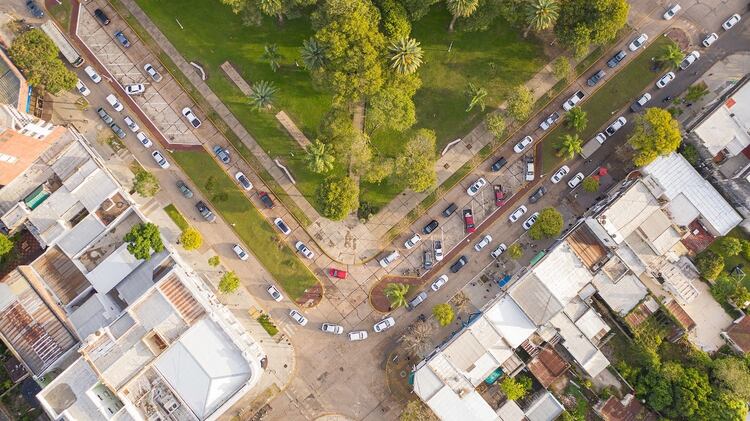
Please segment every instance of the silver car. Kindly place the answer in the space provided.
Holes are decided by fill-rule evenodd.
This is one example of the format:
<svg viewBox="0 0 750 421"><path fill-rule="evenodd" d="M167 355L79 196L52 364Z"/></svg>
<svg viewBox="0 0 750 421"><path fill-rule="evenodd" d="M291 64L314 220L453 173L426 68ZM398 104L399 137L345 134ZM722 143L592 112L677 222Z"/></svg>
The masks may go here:
<svg viewBox="0 0 750 421"><path fill-rule="evenodd" d="M375 324L372 329L376 332L381 332L394 326L395 324L395 319L392 317L388 317Z"/></svg>

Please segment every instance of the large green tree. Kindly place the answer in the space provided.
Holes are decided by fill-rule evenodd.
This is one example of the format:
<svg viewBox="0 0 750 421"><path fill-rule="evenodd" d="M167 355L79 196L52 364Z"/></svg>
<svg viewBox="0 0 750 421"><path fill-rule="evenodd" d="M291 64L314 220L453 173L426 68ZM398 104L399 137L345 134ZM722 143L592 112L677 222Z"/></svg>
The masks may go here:
<svg viewBox="0 0 750 421"><path fill-rule="evenodd" d="M740 239L733 237L728 236L724 236L716 240L716 248L719 253L725 257L730 257L735 256L741 253L743 249L743 245Z"/></svg>
<svg viewBox="0 0 750 421"><path fill-rule="evenodd" d="M650 107L641 115L636 116L633 132L628 140L629 144L635 149L636 154L633 160L636 166L645 166L661 155L667 155L677 150L680 144L682 136L679 124L667 110L655 107Z"/></svg>
<svg viewBox="0 0 750 421"><path fill-rule="evenodd" d="M313 172L320 174L326 173L333 169L335 159L331 152L331 147L327 144L323 143L319 140L316 140L309 145L306 150L305 160L306 160L308 169Z"/></svg>
<svg viewBox="0 0 750 421"><path fill-rule="evenodd" d="M709 250L707 250L697 255L695 263L699 272L706 280L715 280L722 272L725 264L723 256L715 253Z"/></svg>
<svg viewBox="0 0 750 421"><path fill-rule="evenodd" d="M574 107L566 113L565 118L566 125L578 133L585 129L588 123L587 114L582 108L578 107Z"/></svg>
<svg viewBox="0 0 750 421"><path fill-rule="evenodd" d="M128 244L127 249L136 259L149 260L152 253L157 253L162 251L164 247L159 231L158 226L152 223L149 222L136 225L125 235L124 240Z"/></svg>
<svg viewBox="0 0 750 421"><path fill-rule="evenodd" d="M401 154L397 157L395 166L396 170L396 175L403 185L417 192L423 191L434 185L437 181L437 177L435 169L435 163L437 158L435 149L436 143L436 138L435 134L432 130L424 129L420 129L416 133L406 144Z"/></svg>
<svg viewBox="0 0 750 421"><path fill-rule="evenodd" d="M519 122L525 121L529 116L533 108L534 102L534 97L532 91L524 85L520 85L515 87L507 100L507 111L509 116Z"/></svg>
<svg viewBox="0 0 750 421"><path fill-rule="evenodd" d="M3 234L0 234L0 258L8 254L13 250L14 246L14 244L12 240L7 236Z"/></svg>
<svg viewBox="0 0 750 421"><path fill-rule="evenodd" d="M239 288L240 284L240 280L236 273L232 271L227 272L221 277L218 288L221 293L228 294L235 292Z"/></svg>
<svg viewBox="0 0 750 421"><path fill-rule="evenodd" d="M544 238L552 238L560 234L563 224L563 218L559 211L550 207L551 208L546 208L540 211L538 219L529 231L529 235L532 239L537 240Z"/></svg>
<svg viewBox="0 0 750 421"><path fill-rule="evenodd" d="M180 239L180 243L185 250L193 250L197 249L201 247L203 241L202 236L198 230L194 227L190 226L182 232L179 238Z"/></svg>
<svg viewBox="0 0 750 421"><path fill-rule="evenodd" d="M398 0L375 0L376 5L380 11L381 15L380 28L387 39L391 41L409 37L411 30L411 25L406 8Z"/></svg>
<svg viewBox="0 0 750 421"><path fill-rule="evenodd" d="M241 16L244 24L249 25L260 25L262 21L262 15L274 17L278 19L279 23L283 22L285 16L297 14L301 8L315 4L317 0L220 0L220 2L231 7L233 12Z"/></svg>
<svg viewBox="0 0 750 421"><path fill-rule="evenodd" d="M745 360L732 356L716 359L713 363L711 376L715 379L719 386L726 390L733 395L745 402L750 401L750 371Z"/></svg>
<svg viewBox="0 0 750 421"><path fill-rule="evenodd" d="M404 37L397 40L392 41L389 47L391 55L390 59L391 63L391 67L401 74L410 74L415 73L422 63L423 52L419 42L412 38L408 38Z"/></svg>
<svg viewBox="0 0 750 421"><path fill-rule="evenodd" d="M615 39L617 32L626 24L629 8L628 0L566 0L561 3L559 14L555 26L555 31L559 39L565 46L575 49L578 55L587 50L590 44L604 44Z"/></svg>
<svg viewBox="0 0 750 421"><path fill-rule="evenodd" d="M15 38L9 50L9 56L14 63L23 73L29 84L33 86L43 86L49 93L56 94L64 90L69 90L75 87L77 80L76 74L67 69L58 56L59 50L50 38L41 29L33 29L23 33Z"/></svg>
<svg viewBox="0 0 750 421"><path fill-rule="evenodd" d="M450 325L453 321L455 317L455 313L451 305L447 303L441 303L443 304L438 304L433 307L432 312L433 315L441 326L446 326Z"/></svg>
<svg viewBox="0 0 750 421"><path fill-rule="evenodd" d="M525 376L519 376L515 379L506 375L500 383L500 390L506 395L507 399L515 401L521 399L526 396L531 389L532 385L531 379Z"/></svg>
<svg viewBox="0 0 750 421"><path fill-rule="evenodd" d="M527 6L527 27L523 34L525 38L530 30L541 31L551 28L555 23L559 14L559 3L555 0L531 0Z"/></svg>
<svg viewBox="0 0 750 421"><path fill-rule="evenodd" d="M252 84L252 91L248 97L251 105L258 111L271 108L274 96L278 90L272 82L262 80Z"/></svg>
<svg viewBox="0 0 750 421"><path fill-rule="evenodd" d="M133 188L136 193L143 197L152 197L159 191L160 187L158 179L150 172L142 168L135 173L133 181Z"/></svg>
<svg viewBox="0 0 750 421"><path fill-rule="evenodd" d="M300 49L301 57L304 65L308 70L315 71L324 67L327 61L326 54L326 50L324 46L314 38L310 38L303 41L303 45Z"/></svg>
<svg viewBox="0 0 750 421"><path fill-rule="evenodd" d="M711 286L711 293L718 302L723 303L730 301L740 308L744 308L746 302L750 301L750 292L740 280L733 276L719 276Z"/></svg>
<svg viewBox="0 0 750 421"><path fill-rule="evenodd" d="M671 68L677 68L682 61L685 57L685 54L681 51L679 47L673 44L665 46L661 54L657 59L660 62L665 64Z"/></svg>
<svg viewBox="0 0 750 421"><path fill-rule="evenodd" d="M477 9L479 5L479 0L446 0L447 7L452 16L451 21L449 25L449 31L453 31L456 20L460 17L465 18L471 16Z"/></svg>
<svg viewBox="0 0 750 421"><path fill-rule="evenodd" d="M393 74L381 90L369 98L365 122L367 131L371 133L379 129L389 129L397 131L404 131L411 127L416 121L416 108L412 98L421 85L421 81L416 74Z"/></svg>
<svg viewBox="0 0 750 421"><path fill-rule="evenodd" d="M332 220L343 220L348 214L357 209L358 205L359 187L350 177L338 177L334 176L328 178L321 183L316 192L316 198L322 209L322 215Z"/></svg>

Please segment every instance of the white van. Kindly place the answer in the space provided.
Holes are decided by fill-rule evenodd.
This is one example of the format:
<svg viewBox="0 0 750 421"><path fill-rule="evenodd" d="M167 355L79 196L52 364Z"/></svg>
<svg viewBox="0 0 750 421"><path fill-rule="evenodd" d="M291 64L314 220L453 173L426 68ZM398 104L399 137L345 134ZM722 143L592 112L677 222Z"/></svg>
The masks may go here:
<svg viewBox="0 0 750 421"><path fill-rule="evenodd" d="M119 112L123 110L123 106L116 98L113 94L111 94L106 97L107 102L114 108L114 110Z"/></svg>

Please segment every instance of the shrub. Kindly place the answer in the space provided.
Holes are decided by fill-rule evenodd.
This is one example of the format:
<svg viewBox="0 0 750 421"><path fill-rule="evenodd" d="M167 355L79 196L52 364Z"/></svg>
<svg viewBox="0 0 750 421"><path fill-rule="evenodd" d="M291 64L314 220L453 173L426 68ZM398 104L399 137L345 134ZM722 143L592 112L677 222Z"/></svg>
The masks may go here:
<svg viewBox="0 0 750 421"><path fill-rule="evenodd" d="M194 250L200 248L202 244L202 235L198 230L193 227L189 227L184 230L180 236L180 242L182 246L185 250Z"/></svg>
<svg viewBox="0 0 750 421"><path fill-rule="evenodd" d="M224 274L221 279L219 283L219 291L226 294L233 293L238 289L240 284L240 280L233 270Z"/></svg>
<svg viewBox="0 0 750 421"><path fill-rule="evenodd" d="M454 310L450 304L445 303L443 304L439 304L434 306L432 310L433 315L441 326L448 326L454 320L455 316Z"/></svg>
<svg viewBox="0 0 750 421"><path fill-rule="evenodd" d="M725 236L718 239L717 242L717 250L722 256L726 257L730 257L738 255L743 250L743 246L741 240L733 237L729 237Z"/></svg>
<svg viewBox="0 0 750 421"><path fill-rule="evenodd" d="M725 262L722 256L711 251L707 250L698 255L696 259L696 266L700 273L705 279L714 280L720 275L724 268Z"/></svg>

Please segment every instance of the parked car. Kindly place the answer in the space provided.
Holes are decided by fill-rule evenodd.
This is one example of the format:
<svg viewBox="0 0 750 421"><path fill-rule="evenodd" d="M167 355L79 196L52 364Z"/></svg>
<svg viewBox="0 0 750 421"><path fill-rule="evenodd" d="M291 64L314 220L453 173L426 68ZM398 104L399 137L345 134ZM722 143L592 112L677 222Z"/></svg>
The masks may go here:
<svg viewBox="0 0 750 421"><path fill-rule="evenodd" d="M490 253L491 257L497 259L501 254L507 250L507 246L503 243L502 243L497 247Z"/></svg>
<svg viewBox="0 0 750 421"><path fill-rule="evenodd" d="M126 137L126 133L115 123L111 123L110 126L111 130L115 133L118 138L123 139Z"/></svg>
<svg viewBox="0 0 750 421"><path fill-rule="evenodd" d="M97 109L97 113L102 120L108 125L113 123L113 118L101 107Z"/></svg>
<svg viewBox="0 0 750 421"><path fill-rule="evenodd" d="M296 321L299 325L304 326L306 325L308 321L307 318L302 315L302 314L295 310L291 310L289 314L292 319Z"/></svg>
<svg viewBox="0 0 750 421"><path fill-rule="evenodd" d="M115 37L125 48L129 48L131 44L130 43L128 39L124 34L123 31L119 31L115 33Z"/></svg>
<svg viewBox="0 0 750 421"><path fill-rule="evenodd" d="M422 303L427 299L427 293L423 291L416 295L412 300L408 302L406 306L407 310L412 310Z"/></svg>
<svg viewBox="0 0 750 421"><path fill-rule="evenodd" d="M554 112L548 116L545 120L540 123L539 127L544 131L548 130L548 129L560 119L560 115L558 112Z"/></svg>
<svg viewBox="0 0 750 421"><path fill-rule="evenodd" d="M138 140L144 147L149 148L153 145L153 143L143 132L139 132L135 135Z"/></svg>
<svg viewBox="0 0 750 421"><path fill-rule="evenodd" d="M285 235L289 235L291 233L291 229L286 225L282 218L278 217L276 218L275 218L273 222L276 227Z"/></svg>
<svg viewBox="0 0 750 421"><path fill-rule="evenodd" d="M343 328L342 326L329 323L323 323L321 327L322 332L330 333L335 335L339 335L343 333Z"/></svg>
<svg viewBox="0 0 750 421"><path fill-rule="evenodd" d="M627 123L627 121L624 116L620 116L612 123L605 129L606 134L610 137L612 136Z"/></svg>
<svg viewBox="0 0 750 421"><path fill-rule="evenodd" d="M465 226L465 231L467 234L475 232L476 229L474 223L473 213L471 209L464 209L463 211L463 215Z"/></svg>
<svg viewBox="0 0 750 421"><path fill-rule="evenodd" d="M239 171L235 174L235 178L238 182L243 188L244 190L248 191L252 189L253 185L243 172Z"/></svg>
<svg viewBox="0 0 750 421"><path fill-rule="evenodd" d="M481 177L475 181L467 190L467 194L472 197L476 195L487 183L486 179L482 177Z"/></svg>
<svg viewBox="0 0 750 421"><path fill-rule="evenodd" d="M438 228L439 224L437 220L433 220L426 224L423 228L423 234L427 235L431 233L436 229Z"/></svg>
<svg viewBox="0 0 750 421"><path fill-rule="evenodd" d="M384 268L388 266L388 265L396 260L401 255L395 250L393 251L382 258L379 261L380 266Z"/></svg>
<svg viewBox="0 0 750 421"><path fill-rule="evenodd" d="M494 185L493 187L495 199L495 203L497 207L502 207L506 202L506 196L503 190L501 185Z"/></svg>
<svg viewBox="0 0 750 421"><path fill-rule="evenodd" d="M706 36L707 37L703 39L702 44L706 48L713 44L717 39L718 41L718 35L715 33L710 33L710 34Z"/></svg>
<svg viewBox="0 0 750 421"><path fill-rule="evenodd" d="M444 285L448 282L448 276L444 274L439 277L431 284L431 288L433 291L437 291Z"/></svg>
<svg viewBox="0 0 750 421"><path fill-rule="evenodd" d="M113 94L109 94L106 98L106 101L112 106L114 110L119 112L123 110L123 106L117 99Z"/></svg>
<svg viewBox="0 0 750 421"><path fill-rule="evenodd" d="M159 151L153 151L151 155L158 165L163 169L167 169L171 166L170 165L166 159L164 157Z"/></svg>
<svg viewBox="0 0 750 421"><path fill-rule="evenodd" d="M700 58L700 53L697 51L693 51L686 56L680 64L679 67L680 70L685 70Z"/></svg>
<svg viewBox="0 0 750 421"><path fill-rule="evenodd" d="M675 79L675 75L674 73L670 71L662 76L656 83L657 88L661 89L668 85L669 83Z"/></svg>
<svg viewBox="0 0 750 421"><path fill-rule="evenodd" d="M272 199L268 193L264 191L259 191L259 198L263 204L265 208L270 209L272 209L275 205Z"/></svg>
<svg viewBox="0 0 750 421"><path fill-rule="evenodd" d="M204 202L200 201L198 201L195 206L201 215L205 220L209 222L213 222L216 220L216 216L213 213Z"/></svg>
<svg viewBox="0 0 750 421"><path fill-rule="evenodd" d="M125 86L125 90L128 95L136 95L141 94L145 92L145 85L143 84L133 84Z"/></svg>
<svg viewBox="0 0 750 421"><path fill-rule="evenodd" d="M520 153L529 145L533 142L533 138L530 136L526 136L514 146L514 152L519 153Z"/></svg>
<svg viewBox="0 0 750 421"><path fill-rule="evenodd" d="M90 95L91 92L87 86L79 79L78 79L76 84L76 88L79 93L85 97L86 96Z"/></svg>
<svg viewBox="0 0 750 421"><path fill-rule="evenodd" d="M529 198L530 203L535 203L539 201L547 191L545 187L541 185Z"/></svg>
<svg viewBox="0 0 750 421"><path fill-rule="evenodd" d="M143 68L146 72L155 82L159 82L162 80L162 76L160 74L150 63L146 63Z"/></svg>
<svg viewBox="0 0 750 421"><path fill-rule="evenodd" d="M584 91L579 90L572 95L563 105L563 110L568 111L575 107L585 96L586 95L582 92Z"/></svg>
<svg viewBox="0 0 750 421"><path fill-rule="evenodd" d="M389 317L380 321L373 326L373 330L376 332L381 332L394 326L395 325L395 321L393 317Z"/></svg>
<svg viewBox="0 0 750 421"><path fill-rule="evenodd" d="M499 171L502 167L506 165L507 161L504 157L501 157L495 161L491 166L491 171L495 172Z"/></svg>
<svg viewBox="0 0 750 421"><path fill-rule="evenodd" d="M230 154L228 150L217 145L213 146L213 151L218 158L225 164L229 164L231 160L230 159Z"/></svg>
<svg viewBox="0 0 750 421"><path fill-rule="evenodd" d="M34 0L27 0L26 2L26 6L32 15L36 18L43 18L44 16L44 12Z"/></svg>
<svg viewBox="0 0 750 421"><path fill-rule="evenodd" d="M734 14L729 18L723 23L722 22L722 26L724 30L728 30L735 26L741 19L741 16L738 14Z"/></svg>
<svg viewBox="0 0 750 421"><path fill-rule="evenodd" d="M537 220L539 216L539 212L536 212L524 221L523 226L524 230L529 230L534 224Z"/></svg>
<svg viewBox="0 0 750 421"><path fill-rule="evenodd" d="M640 97L631 105L630 109L632 112L636 112L640 110L644 107L644 105L650 101L652 97L650 93L646 92Z"/></svg>
<svg viewBox="0 0 750 421"><path fill-rule="evenodd" d="M236 254L239 259L244 261L248 259L250 257L249 256L246 252L239 244L235 244L232 248L233 252Z"/></svg>
<svg viewBox="0 0 750 421"><path fill-rule="evenodd" d="M514 211L509 217L509 221L512 223L516 222L517 220L527 212L527 208L523 205L522 205Z"/></svg>
<svg viewBox="0 0 750 421"><path fill-rule="evenodd" d="M346 271L334 268L329 268L328 271L329 276L340 279L346 279L347 277L347 273Z"/></svg>
<svg viewBox="0 0 750 421"><path fill-rule="evenodd" d="M349 332L348 335L350 341L359 341L367 339L368 336L366 331L352 331L354 332Z"/></svg>
<svg viewBox="0 0 750 421"><path fill-rule="evenodd" d="M279 302L283 300L283 297L279 290L274 286L273 285L269 285L266 290L269 294L274 300L274 301Z"/></svg>
<svg viewBox="0 0 750 421"><path fill-rule="evenodd" d="M485 235L479 242L475 244L474 249L478 252L491 243L492 239L493 238L489 235Z"/></svg>
<svg viewBox="0 0 750 421"><path fill-rule="evenodd" d="M136 131L137 133L140 128L139 127L131 117L125 115L124 119L123 119L126 125L131 131L135 133Z"/></svg>
<svg viewBox="0 0 750 421"><path fill-rule="evenodd" d="M106 13L100 9L96 8L94 12L94 16L101 22L101 24L105 26L110 24L110 20Z"/></svg>
<svg viewBox="0 0 750 421"><path fill-rule="evenodd" d="M575 188L578 184L580 184L585 177L583 173L579 172L573 177L568 181L568 185L571 189Z"/></svg>
<svg viewBox="0 0 750 421"><path fill-rule="evenodd" d="M533 181L535 177L535 173L534 158L533 156L528 156L524 158L525 165L524 168L525 173L523 178L527 181Z"/></svg>
<svg viewBox="0 0 750 421"><path fill-rule="evenodd" d="M437 261L442 261L444 256L443 253L442 242L440 241L434 241L433 244L433 250L436 262Z"/></svg>
<svg viewBox="0 0 750 421"><path fill-rule="evenodd" d="M565 165L564 165L551 177L551 181L554 185L555 184L559 183L562 179L563 177L569 173L569 169L570 168Z"/></svg>
<svg viewBox="0 0 750 421"><path fill-rule="evenodd" d="M447 218L448 217L450 217L457 209L457 205L454 203L452 203L444 209L442 213L443 216Z"/></svg>
<svg viewBox="0 0 750 421"><path fill-rule="evenodd" d="M193 112L190 107L186 107L182 109L182 115L190 122L193 127L197 129L201 126L201 121Z"/></svg>
<svg viewBox="0 0 750 421"><path fill-rule="evenodd" d="M623 50L621 50L615 54L609 61L608 59L607 66L610 68L614 68L618 66L624 59L627 55L627 53Z"/></svg>
<svg viewBox="0 0 750 421"><path fill-rule="evenodd" d="M678 4L674 4L669 7L664 14L663 17L666 20L670 20L681 10L681 6Z"/></svg>
<svg viewBox="0 0 750 421"><path fill-rule="evenodd" d="M295 246L296 250L300 252L300 253L308 259L313 259L314 257L314 253L301 241L296 241Z"/></svg>
<svg viewBox="0 0 750 421"><path fill-rule="evenodd" d="M452 273L456 273L462 269L468 262L468 260L466 256L461 256L459 259L450 266L450 270Z"/></svg>
<svg viewBox="0 0 750 421"><path fill-rule="evenodd" d="M640 35L630 43L628 47L630 51L635 51L639 49L641 47L647 42L648 38L647 34L644 33Z"/></svg>
<svg viewBox="0 0 750 421"><path fill-rule="evenodd" d="M591 140L596 140L600 145L604 143L606 139L606 135L604 133L600 132L595 135L595 137Z"/></svg>
<svg viewBox="0 0 750 421"><path fill-rule="evenodd" d="M92 66L85 66L84 71L90 78L93 82L97 84L101 82L101 76L94 70Z"/></svg>
<svg viewBox="0 0 750 421"><path fill-rule="evenodd" d="M590 77L588 78L587 83L588 86L591 87L595 86L601 79L603 79L606 74L605 71L600 69Z"/></svg>
<svg viewBox="0 0 750 421"><path fill-rule="evenodd" d="M176 183L177 186L183 196L188 199L192 198L194 195L192 191L182 180L178 180Z"/></svg>
<svg viewBox="0 0 750 421"><path fill-rule="evenodd" d="M414 247L415 245L421 241L421 237L417 234L415 233L414 235L405 241L404 246L406 249L410 249Z"/></svg>

